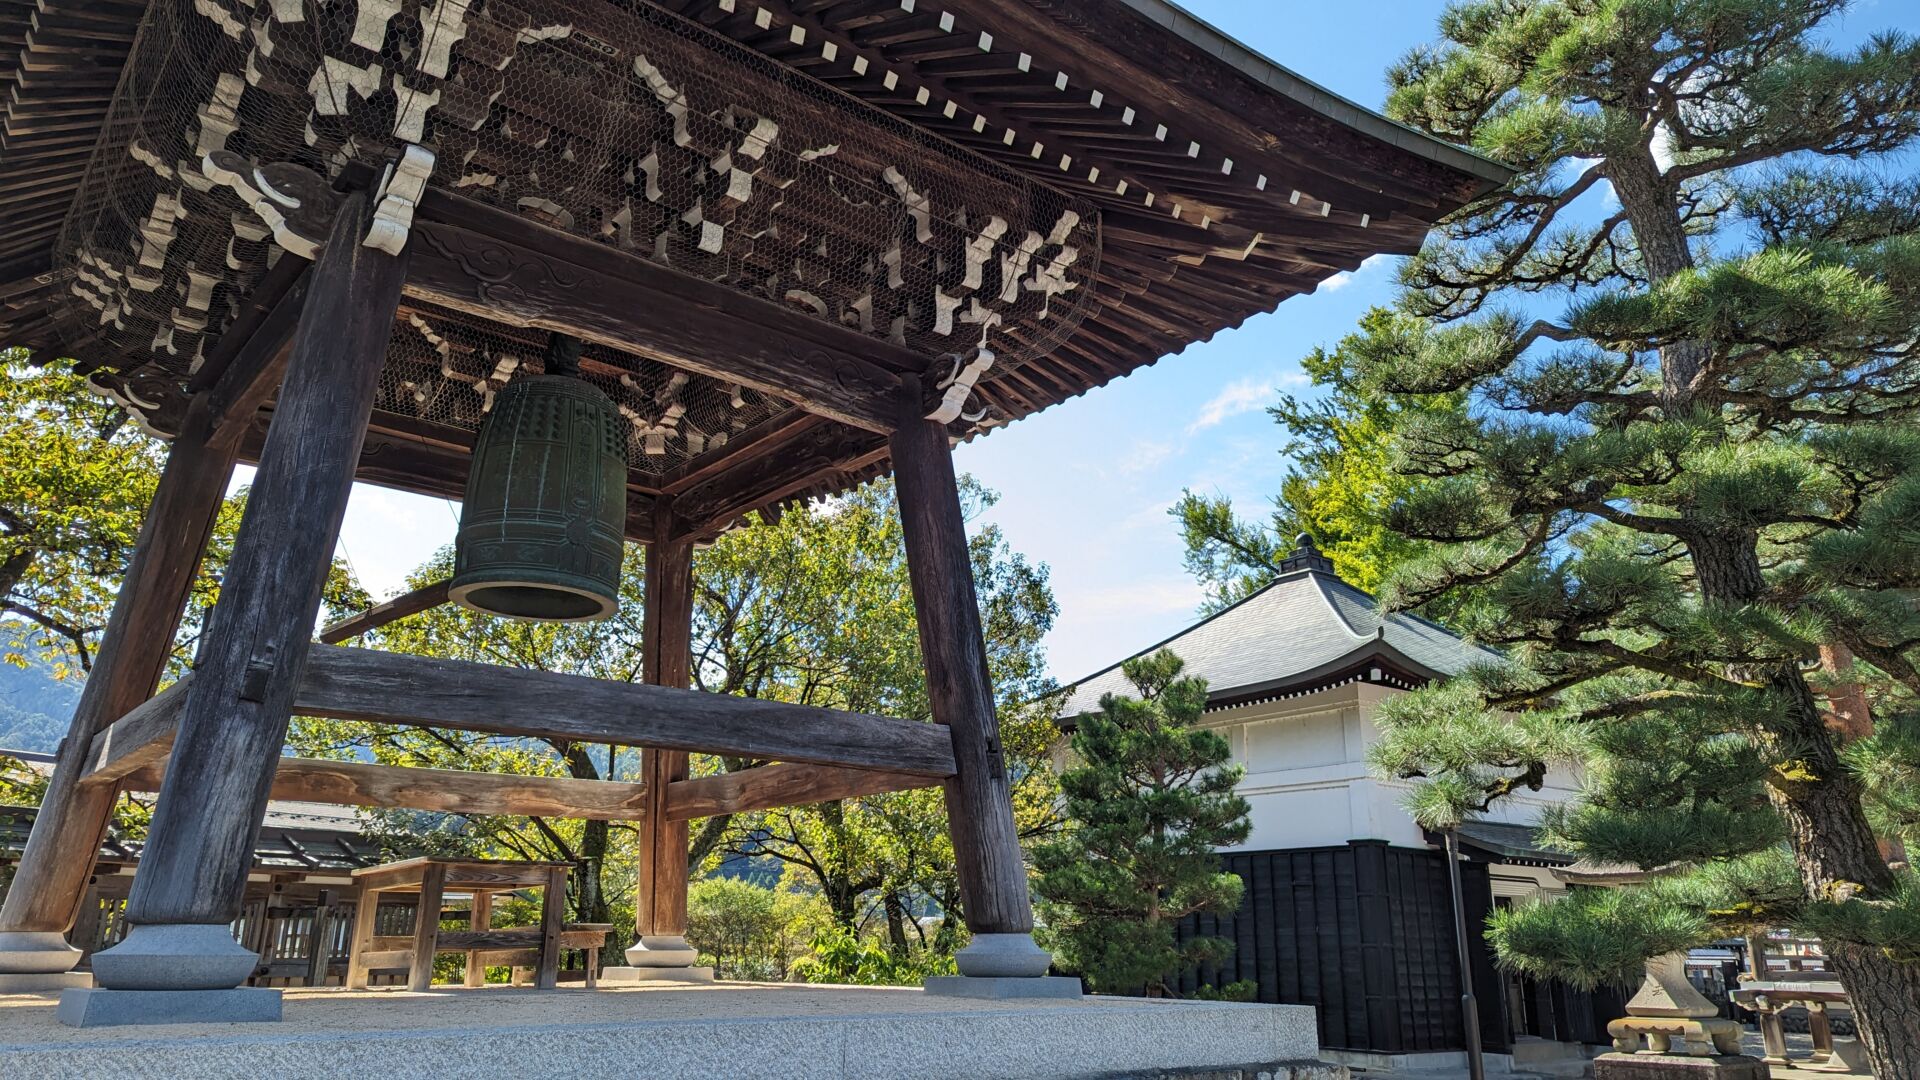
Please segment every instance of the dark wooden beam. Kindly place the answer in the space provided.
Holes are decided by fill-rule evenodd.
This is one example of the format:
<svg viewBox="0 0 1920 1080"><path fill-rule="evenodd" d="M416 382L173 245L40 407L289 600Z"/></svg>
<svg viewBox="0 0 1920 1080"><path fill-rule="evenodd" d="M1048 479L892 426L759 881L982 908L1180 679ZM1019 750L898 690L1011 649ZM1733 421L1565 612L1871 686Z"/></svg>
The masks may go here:
<svg viewBox="0 0 1920 1080"><path fill-rule="evenodd" d="M144 702L91 738L84 757L80 759L77 782L88 789L106 791L111 798L114 781L150 767L163 764L171 751L181 711L194 676L189 674L160 693Z"/></svg>
<svg viewBox="0 0 1920 1080"><path fill-rule="evenodd" d="M883 432L890 427L901 371L920 372L927 362L915 352L596 242L567 234L458 196L430 191L420 204L408 293L435 303L513 324L567 333L614 348L638 353L692 372L739 383L857 427Z"/></svg>
<svg viewBox="0 0 1920 1080"><path fill-rule="evenodd" d="M1025 867L1013 815L1009 777L999 733L977 596L956 477L945 427L920 417L918 388L910 386L902 399L899 426L891 442L904 543L932 714L952 731L956 770L944 789L966 922L974 933L1028 933L1033 924Z"/></svg>
<svg viewBox="0 0 1920 1080"><path fill-rule="evenodd" d="M668 820L683 820L790 806L798 806L925 787L938 783L927 777L816 765L780 763L675 782L666 789L665 815Z"/></svg>
<svg viewBox="0 0 1920 1080"><path fill-rule="evenodd" d="M450 579L435 582L379 604L355 615L335 622L323 628L316 638L324 644L337 644L411 615L437 607L448 602L450 583Z"/></svg>
<svg viewBox="0 0 1920 1080"><path fill-rule="evenodd" d="M275 799L382 808L399 808L471 815L520 815L570 819L639 820L647 814L646 785L598 780L405 767L359 762L283 757L278 762L271 795ZM164 775L163 765L148 765L121 781L123 790L156 791Z"/></svg>
<svg viewBox="0 0 1920 1080"><path fill-rule="evenodd" d="M941 778L953 772L952 739L944 727L891 718L669 687L626 683L492 665L314 644L307 665L291 707L297 714L476 731L512 736L576 740L832 765ZM182 687L202 677L196 673L94 737L83 771L94 784L117 778L166 757Z"/></svg>
<svg viewBox="0 0 1920 1080"><path fill-rule="evenodd" d="M239 916L253 840L266 804L311 641L312 627L349 496L406 271L406 259L362 244L374 215L368 194L347 194L333 218L325 250L314 266L265 446L187 698L180 714L173 765L161 791L126 912L136 934L155 924L223 924ZM94 971L102 986L122 988L103 954Z"/></svg>
<svg viewBox="0 0 1920 1080"><path fill-rule="evenodd" d="M808 429L768 451L743 459L728 469L685 491L675 499L675 534L686 538L711 536L742 515L800 491L817 481L822 473L859 468L885 456L886 440L866 431L828 422Z"/></svg>
<svg viewBox="0 0 1920 1080"><path fill-rule="evenodd" d="M71 926L83 900L93 858L109 822L115 795L112 785L80 785L95 736L151 698L171 655L175 632L230 480L246 423L280 384L294 317L304 303L305 261L289 256L276 299L224 335L217 352L225 356L217 377L210 375L190 400L138 538L97 655L69 727L27 845L0 913L0 931L63 932Z"/></svg>
<svg viewBox="0 0 1920 1080"><path fill-rule="evenodd" d="M690 764L687 751L654 747L644 750L644 775L651 793L648 819L642 829L636 878L636 929L643 950L652 938L683 939L687 927L687 905L689 829L685 819L671 820L665 812L665 796L671 785L687 778ZM678 500L668 495L656 506L655 533L646 544L643 640L643 678L648 685L685 690L691 680L691 627L693 607L692 543L673 537ZM672 944L684 949L684 940Z"/></svg>

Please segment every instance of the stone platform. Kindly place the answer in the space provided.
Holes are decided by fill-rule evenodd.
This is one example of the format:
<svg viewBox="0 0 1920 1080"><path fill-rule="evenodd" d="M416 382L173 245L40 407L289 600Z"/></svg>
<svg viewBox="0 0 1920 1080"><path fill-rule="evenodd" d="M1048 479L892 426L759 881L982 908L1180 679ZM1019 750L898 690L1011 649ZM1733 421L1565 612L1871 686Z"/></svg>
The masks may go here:
<svg viewBox="0 0 1920 1080"><path fill-rule="evenodd" d="M1114 998L991 1000L930 996L917 989L722 983L704 987L651 986L543 991L503 987L410 993L402 990L287 989L282 1023L70 1028L55 1021L57 994L0 995L0 1080L24 1080L332 1076L518 1078L525 1076L687 1078L1031 1078L1035 1080L1177 1076L1344 1076L1340 1066L1307 1067L1317 1050L1313 1012L1301 1006Z"/></svg>

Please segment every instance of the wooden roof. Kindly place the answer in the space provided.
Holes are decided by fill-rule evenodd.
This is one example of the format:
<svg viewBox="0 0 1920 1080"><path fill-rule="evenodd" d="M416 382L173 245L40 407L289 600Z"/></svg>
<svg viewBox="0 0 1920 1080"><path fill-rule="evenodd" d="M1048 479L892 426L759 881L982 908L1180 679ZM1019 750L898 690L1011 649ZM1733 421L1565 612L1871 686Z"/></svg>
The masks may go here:
<svg viewBox="0 0 1920 1080"><path fill-rule="evenodd" d="M656 4L783 66L1098 211L1101 250L1083 320L1065 343L1023 363L990 371L975 393L992 410L981 426L954 429L961 437L1044 409L1232 327L1374 254L1413 252L1435 220L1507 177L1505 168L1391 123L1286 72L1162 0L661 0ZM102 127L144 3L133 0L0 0L0 217L0 344L57 349L67 292L54 248L90 154L127 136ZM845 488L888 469L884 435L798 410L658 476L635 473L632 489L641 502L662 492L700 512L691 527L709 533L750 510ZM363 479L436 494L458 495L470 433L377 414ZM520 5L587 20L629 18L615 0L522 0ZM873 365L909 374L908 361L879 349Z"/></svg>

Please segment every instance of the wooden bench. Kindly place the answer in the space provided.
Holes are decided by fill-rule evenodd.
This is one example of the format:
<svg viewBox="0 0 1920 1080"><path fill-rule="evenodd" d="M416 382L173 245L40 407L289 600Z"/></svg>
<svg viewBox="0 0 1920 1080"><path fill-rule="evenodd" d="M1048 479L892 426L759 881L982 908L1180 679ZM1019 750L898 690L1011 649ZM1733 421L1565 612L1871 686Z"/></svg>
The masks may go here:
<svg viewBox="0 0 1920 1080"><path fill-rule="evenodd" d="M463 953L467 961L463 985L473 987L484 985L486 967L509 966L515 970L514 982L521 983L525 974L538 970L543 936L539 927L519 927L473 931L442 931L433 946L434 954ZM613 924L565 923L559 941L560 952L582 951L585 955L586 982L589 988L596 987L602 949ZM371 939L369 972L385 968L404 969L412 957L412 937L377 935Z"/></svg>
<svg viewBox="0 0 1920 1080"><path fill-rule="evenodd" d="M467 953L465 985L476 986L484 981L485 958L509 952L529 961L537 988L552 989L557 985L558 965L568 927L563 923L568 863L449 859L425 857L353 871L359 894L347 984L350 989L365 989L371 969L403 968L409 971L408 990L423 991L431 986L434 957L445 950ZM497 930L490 927L493 894L527 888L542 888L542 918L539 927ZM411 937L375 935L375 917L380 893L418 893L414 932ZM471 930L441 933L439 926L443 896L449 891L471 893L473 900ZM597 948L611 927L581 923L575 940L585 942L593 934L596 950L589 962L597 970Z"/></svg>

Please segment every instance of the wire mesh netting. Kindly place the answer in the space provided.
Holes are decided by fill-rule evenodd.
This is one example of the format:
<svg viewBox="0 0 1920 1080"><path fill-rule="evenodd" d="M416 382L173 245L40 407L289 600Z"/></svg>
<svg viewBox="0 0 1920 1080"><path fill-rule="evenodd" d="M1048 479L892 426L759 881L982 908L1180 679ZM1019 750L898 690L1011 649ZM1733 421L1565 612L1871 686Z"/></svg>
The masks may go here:
<svg viewBox="0 0 1920 1080"><path fill-rule="evenodd" d="M77 353L110 358L95 382L136 406L196 368L262 275L283 253L271 231L207 161L224 150L258 167L290 162L330 177L355 164L382 170L412 144L435 155L430 184L902 346L928 361L990 347L1001 372L1052 349L1074 331L1091 301L1100 248L1097 211L642 0L155 0L56 252L73 281L69 341ZM378 409L471 430L515 373L539 370L540 335L414 304L397 323ZM776 397L680 371L615 348L588 349L588 377L608 391L632 425L629 462L647 473L668 470L790 407Z"/></svg>

